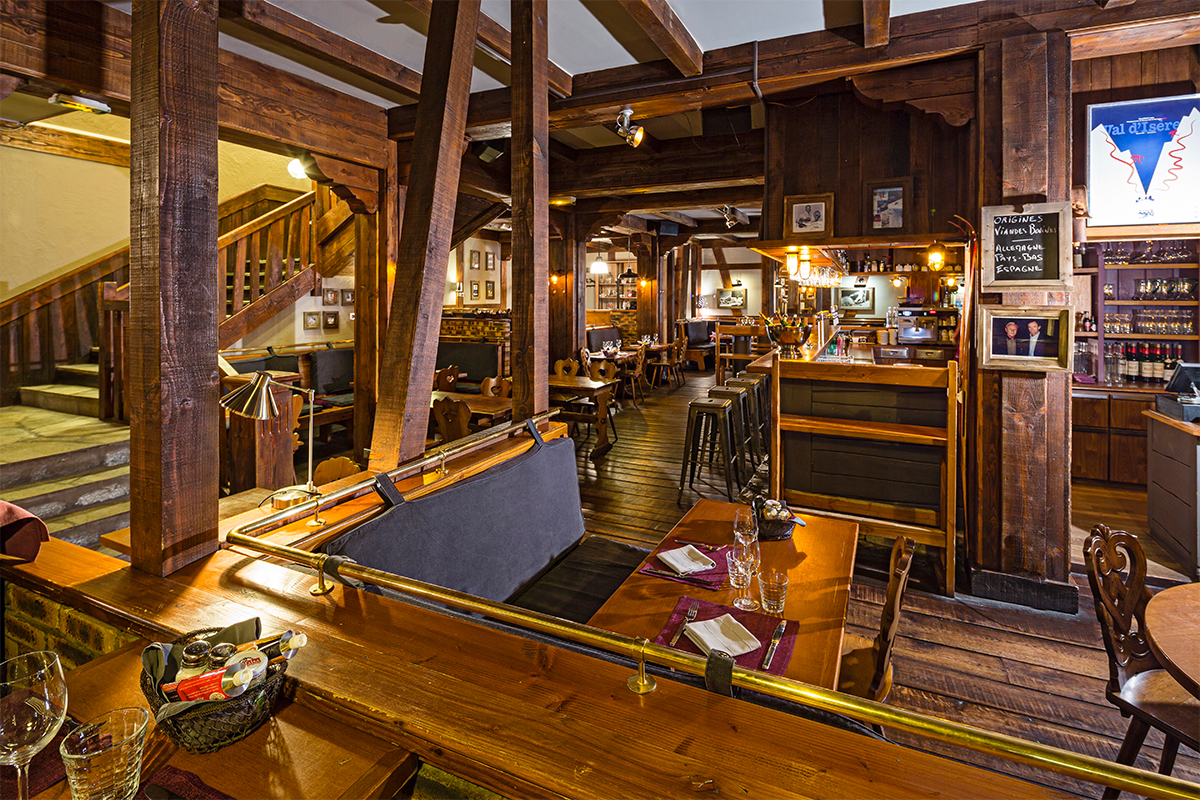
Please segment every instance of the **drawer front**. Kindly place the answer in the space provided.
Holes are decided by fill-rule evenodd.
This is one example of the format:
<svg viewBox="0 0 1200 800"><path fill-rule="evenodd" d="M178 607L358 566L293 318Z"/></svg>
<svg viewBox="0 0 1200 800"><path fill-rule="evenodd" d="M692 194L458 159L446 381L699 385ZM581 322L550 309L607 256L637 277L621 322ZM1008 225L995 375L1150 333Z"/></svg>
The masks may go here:
<svg viewBox="0 0 1200 800"><path fill-rule="evenodd" d="M1110 427L1115 429L1145 431L1147 426L1147 419L1141 412L1154 409L1154 401L1126 400L1113 398L1110 402Z"/></svg>
<svg viewBox="0 0 1200 800"><path fill-rule="evenodd" d="M1078 427L1107 428L1109 416L1109 397L1096 398L1074 397L1072 401L1072 425Z"/></svg>
<svg viewBox="0 0 1200 800"><path fill-rule="evenodd" d="M1197 453L1198 441L1195 437L1157 420L1153 420L1151 426L1151 438L1154 452L1159 453L1177 462L1187 469L1195 469L1197 462Z"/></svg>
<svg viewBox="0 0 1200 800"><path fill-rule="evenodd" d="M1147 480L1147 437L1134 433L1124 433L1113 430L1109 437L1109 480L1117 482L1145 484Z"/></svg>
<svg viewBox="0 0 1200 800"><path fill-rule="evenodd" d="M1109 436L1107 432L1101 432L1074 430L1072 434L1072 478L1108 480L1108 444Z"/></svg>

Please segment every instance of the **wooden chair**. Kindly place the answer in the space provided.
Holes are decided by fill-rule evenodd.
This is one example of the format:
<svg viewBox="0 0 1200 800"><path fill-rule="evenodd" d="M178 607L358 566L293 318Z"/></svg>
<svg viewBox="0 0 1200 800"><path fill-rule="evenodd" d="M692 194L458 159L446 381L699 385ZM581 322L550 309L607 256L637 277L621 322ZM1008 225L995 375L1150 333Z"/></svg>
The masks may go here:
<svg viewBox="0 0 1200 800"><path fill-rule="evenodd" d="M431 412L443 444L465 437L469 432L469 423L471 416L470 407L464 402L445 398L433 401Z"/></svg>
<svg viewBox="0 0 1200 800"><path fill-rule="evenodd" d="M556 360L553 367L555 375L561 377L574 377L578 375L580 367L580 362L569 358Z"/></svg>
<svg viewBox="0 0 1200 800"><path fill-rule="evenodd" d="M645 361L647 349L645 344L638 346L633 365L623 370L619 374L622 381L634 403L637 407L637 394L641 391L642 401L646 400L643 385L645 381Z"/></svg>
<svg viewBox="0 0 1200 800"><path fill-rule="evenodd" d="M342 456L328 459L315 466L313 477L313 483L317 486L322 486L348 476L359 474L363 470L352 459Z"/></svg>
<svg viewBox="0 0 1200 800"><path fill-rule="evenodd" d="M668 384L671 388L678 388L681 384L679 364L679 343L677 339L670 344L657 361L648 362L648 366L651 370L651 378L650 382L653 387L659 386L664 375L666 376Z"/></svg>
<svg viewBox="0 0 1200 800"><path fill-rule="evenodd" d="M434 378L434 391L456 392L460 371L458 365L452 365L440 370L436 370Z"/></svg>
<svg viewBox="0 0 1200 800"><path fill-rule="evenodd" d="M481 384L481 395L504 398L511 397L512 383L509 379L497 376L484 379Z"/></svg>
<svg viewBox="0 0 1200 800"><path fill-rule="evenodd" d="M674 343L673 352L673 372L675 373L679 386L683 386L686 382L684 366L685 364L686 340L681 338L677 338Z"/></svg>
<svg viewBox="0 0 1200 800"><path fill-rule="evenodd" d="M915 542L907 537L899 537L895 540L890 561L890 574L886 597L881 616L880 631L873 641L848 633L844 635L838 690L862 698L884 703L890 691L893 680L893 671L890 658L898 629L903 595L909 578Z"/></svg>
<svg viewBox="0 0 1200 800"><path fill-rule="evenodd" d="M1084 557L1096 611L1109 657L1110 674L1105 697L1119 709L1122 716L1132 718L1116 759L1117 764L1133 765L1150 728L1154 727L1165 735L1159 773L1170 775L1181 741L1194 750L1200 750L1200 703L1166 672L1148 646L1143 612L1152 595L1145 585L1146 559L1137 537L1125 531L1112 531L1105 525L1095 525L1084 544ZM1105 800L1117 798L1120 791L1110 787L1103 794Z"/></svg>
<svg viewBox="0 0 1200 800"><path fill-rule="evenodd" d="M602 381L608 381L617 379L619 375L617 366L612 362L605 360L597 362L592 362L589 367L589 374L592 380Z"/></svg>

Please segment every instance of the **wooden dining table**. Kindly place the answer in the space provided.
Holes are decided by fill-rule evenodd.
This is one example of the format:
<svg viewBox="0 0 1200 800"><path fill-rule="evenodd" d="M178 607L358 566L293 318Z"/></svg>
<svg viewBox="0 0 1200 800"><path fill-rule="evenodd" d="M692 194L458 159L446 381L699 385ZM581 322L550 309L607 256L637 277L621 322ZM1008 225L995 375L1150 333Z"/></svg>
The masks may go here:
<svg viewBox="0 0 1200 800"><path fill-rule="evenodd" d="M789 541L760 542L763 569L779 569L788 572L789 582L783 618L799 622L793 655L783 677L828 689L837 689L847 608L858 535L858 523L818 517L804 517L807 527L796 526ZM638 573L647 563L666 570L670 568L657 559L656 552L682 546L677 540L723 545L732 544L734 512L743 505L701 498L596 613L587 624L626 635L654 640L667 624L682 595L732 607L738 592L730 587L711 590L663 578ZM757 598L757 580L751 590Z"/></svg>
<svg viewBox="0 0 1200 800"><path fill-rule="evenodd" d="M557 417L559 421L584 422L595 425L597 432L597 441L588 458L594 461L604 456L611 449L612 444L608 436L608 415L607 411L613 389L619 383L619 379L597 380L582 376L568 376L550 375L548 381L552 404L557 403L562 409ZM571 407L569 402L582 398L586 398L592 400L592 410L584 412Z"/></svg>
<svg viewBox="0 0 1200 800"><path fill-rule="evenodd" d="M1156 657L1171 676L1193 696L1200 699L1200 584L1188 583L1166 589L1153 596L1145 608L1145 622L1148 644Z"/></svg>
<svg viewBox="0 0 1200 800"><path fill-rule="evenodd" d="M439 391L432 391L431 396L431 405L434 400L443 399L450 399L466 403L471 412L473 418L504 419L511 416L512 410L512 398L491 397L478 394L474 394Z"/></svg>

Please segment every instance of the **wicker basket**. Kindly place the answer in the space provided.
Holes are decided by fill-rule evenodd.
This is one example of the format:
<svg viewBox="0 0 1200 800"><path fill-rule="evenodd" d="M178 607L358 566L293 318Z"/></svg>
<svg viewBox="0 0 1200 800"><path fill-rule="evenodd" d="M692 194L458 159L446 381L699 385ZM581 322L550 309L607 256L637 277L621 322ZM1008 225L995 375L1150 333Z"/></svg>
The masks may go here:
<svg viewBox="0 0 1200 800"><path fill-rule="evenodd" d="M168 718L159 723L171 740L180 747L192 753L211 753L248 736L269 718L283 681L287 664L283 663L269 666L266 680L238 697L222 702L207 703ZM149 674L143 671L140 682L142 691L155 715L166 702ZM199 629L176 639L172 644L181 644L195 637L205 637L218 632L220 628Z"/></svg>

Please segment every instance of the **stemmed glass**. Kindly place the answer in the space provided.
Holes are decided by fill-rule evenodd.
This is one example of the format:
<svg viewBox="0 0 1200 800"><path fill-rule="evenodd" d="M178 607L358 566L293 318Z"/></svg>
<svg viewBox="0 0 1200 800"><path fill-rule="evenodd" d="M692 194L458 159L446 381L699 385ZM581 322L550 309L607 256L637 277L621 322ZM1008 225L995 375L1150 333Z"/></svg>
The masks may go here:
<svg viewBox="0 0 1200 800"><path fill-rule="evenodd" d="M739 595L733 603L736 608L749 611L758 610L759 604L750 595L748 590L754 576L757 572L761 561L758 539L737 541L727 554L727 562L729 566L730 582L739 591Z"/></svg>
<svg viewBox="0 0 1200 800"><path fill-rule="evenodd" d="M734 524L734 537L735 543L746 541L757 541L758 536L757 527L753 510L749 508L740 508L735 511Z"/></svg>
<svg viewBox="0 0 1200 800"><path fill-rule="evenodd" d="M52 740L64 721L67 707L67 688L58 656L54 652L44 651L26 654L0 663L0 763L15 766L18 774L18 795L21 800L29 799L28 765L32 758Z"/></svg>

